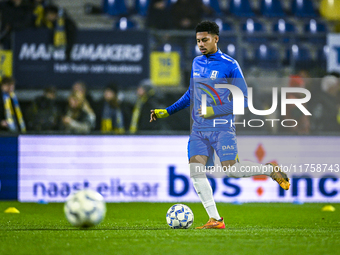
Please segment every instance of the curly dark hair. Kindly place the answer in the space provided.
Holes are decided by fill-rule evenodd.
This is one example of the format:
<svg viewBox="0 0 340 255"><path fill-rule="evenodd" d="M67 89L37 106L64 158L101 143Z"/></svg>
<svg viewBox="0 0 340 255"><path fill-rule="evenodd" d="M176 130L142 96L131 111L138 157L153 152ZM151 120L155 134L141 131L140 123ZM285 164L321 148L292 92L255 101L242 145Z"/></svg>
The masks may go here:
<svg viewBox="0 0 340 255"><path fill-rule="evenodd" d="M196 33L201 32L208 32L210 34L214 34L219 35L219 27L215 22L206 20L201 22L196 26Z"/></svg>

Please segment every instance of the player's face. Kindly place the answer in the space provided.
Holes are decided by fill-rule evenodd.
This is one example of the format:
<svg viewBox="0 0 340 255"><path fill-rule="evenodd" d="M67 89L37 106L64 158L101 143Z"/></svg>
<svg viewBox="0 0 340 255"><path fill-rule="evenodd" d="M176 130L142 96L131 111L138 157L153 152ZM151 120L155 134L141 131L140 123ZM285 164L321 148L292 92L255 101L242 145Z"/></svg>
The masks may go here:
<svg viewBox="0 0 340 255"><path fill-rule="evenodd" d="M196 39L199 49L203 55L210 54L217 52L217 43L219 39L218 35L210 34L207 32L199 32L197 33L196 34Z"/></svg>

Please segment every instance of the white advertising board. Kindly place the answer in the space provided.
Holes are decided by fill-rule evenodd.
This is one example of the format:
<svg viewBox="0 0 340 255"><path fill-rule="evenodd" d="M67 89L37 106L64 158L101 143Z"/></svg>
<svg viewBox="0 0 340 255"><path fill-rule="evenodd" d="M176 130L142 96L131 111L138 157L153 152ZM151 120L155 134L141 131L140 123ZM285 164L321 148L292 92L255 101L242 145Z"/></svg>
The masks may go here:
<svg viewBox="0 0 340 255"><path fill-rule="evenodd" d="M327 41L329 42L327 42L329 49L327 68L328 71L330 72L337 71L335 72L340 72L340 34L328 34Z"/></svg>
<svg viewBox="0 0 340 255"><path fill-rule="evenodd" d="M82 188L93 188L102 194L108 202L125 202L134 201L157 202L199 202L189 177L187 154L187 148L188 136L32 136L19 136L19 184L18 200L23 202L44 200L50 202L63 202L68 195ZM227 177L210 179L213 187L215 200L219 202L292 202L296 200L307 202L324 202L329 201L340 202L340 182L338 173L340 149L340 137L286 137L264 136L239 136L238 141L238 147L240 159L263 163L275 161L290 169L288 174L292 178L290 191L284 191L280 189L277 183L268 178L248 178L236 179ZM314 163L314 168L322 168L317 179L310 170Z"/></svg>

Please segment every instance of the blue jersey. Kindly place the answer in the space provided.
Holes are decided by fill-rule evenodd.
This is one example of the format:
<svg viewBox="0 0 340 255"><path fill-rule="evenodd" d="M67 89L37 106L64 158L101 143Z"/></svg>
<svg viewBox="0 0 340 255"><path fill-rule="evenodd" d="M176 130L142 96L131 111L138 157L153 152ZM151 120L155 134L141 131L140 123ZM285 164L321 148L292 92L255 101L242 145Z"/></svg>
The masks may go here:
<svg viewBox="0 0 340 255"><path fill-rule="evenodd" d="M236 60L218 50L216 53L212 54L198 56L193 61L191 75L191 80L189 88L183 96L176 102L167 108L166 109L170 115L180 110L192 105L192 113L193 125L192 130L201 131L220 131L235 130L235 126L229 123L234 123L233 106L233 102L232 95L228 89L222 88L215 88L214 85L223 83L237 86L243 93L245 101L244 104L247 108L247 85L245 81L239 65ZM202 94L206 94L207 101L207 105L212 107L215 115L210 118L199 117L198 110L201 106L201 102ZM224 125L217 125L214 128L214 119L223 119L229 121Z"/></svg>

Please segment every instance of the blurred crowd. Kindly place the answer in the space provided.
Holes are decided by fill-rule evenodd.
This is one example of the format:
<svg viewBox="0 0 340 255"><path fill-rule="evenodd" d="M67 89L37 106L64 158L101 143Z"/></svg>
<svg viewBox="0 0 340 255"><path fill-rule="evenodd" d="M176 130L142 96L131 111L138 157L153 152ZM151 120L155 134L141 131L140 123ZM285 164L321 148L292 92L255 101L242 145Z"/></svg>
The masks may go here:
<svg viewBox="0 0 340 255"><path fill-rule="evenodd" d="M180 122L181 115L179 115L169 121L159 121L155 123L149 123L150 110L153 109L163 107L174 102L181 94L172 93L165 101L162 93L155 93L155 89L150 80L142 80L139 86L128 99L124 98L124 93L113 83L108 84L103 91L100 99L94 100L92 95L87 91L85 82L79 81L75 82L66 100L58 95L57 89L53 86L48 87L44 90L43 95L37 97L31 102L23 102L20 107L15 91L15 80L10 77L3 77L1 84L0 111L0 130L11 132L23 132L30 131L34 132L59 131L67 133L87 133L95 131L103 133L120 134L128 133L134 134L140 131L165 130L189 130L189 114L188 110L181 113L185 116Z"/></svg>
<svg viewBox="0 0 340 255"><path fill-rule="evenodd" d="M311 99L302 105L312 116L306 115L294 104L287 104L286 115L282 115L282 112L279 110L281 105L281 95L278 95L278 106L276 111L269 116L259 116L252 114L248 109L246 112L246 119L261 119L265 122L265 119L276 119L281 121L291 119L295 120L298 124L294 127L287 128L282 125L267 126L267 132L273 134L292 134L301 135L333 133L340 133L340 74L336 72L328 73L321 78L312 78L308 70L299 70L296 74L290 75L286 87L299 88L307 89L311 94ZM271 108L272 104L272 94L268 93L258 93L259 88L252 83L250 87L255 87L253 97L255 109L264 110ZM303 93L287 93L287 99L302 99L307 96ZM254 131L254 129L247 127L245 129ZM293 122L288 125L294 125Z"/></svg>
<svg viewBox="0 0 340 255"><path fill-rule="evenodd" d="M99 99L95 100L86 88L86 84L81 81L74 82L66 100L58 96L57 88L51 86L46 88L41 96L36 97L32 102L24 103L22 108L15 93L15 80L10 77L3 77L1 84L0 109L0 131L17 132L34 131L32 132L59 131L69 133L87 133L95 131L103 133L120 134L134 134L140 131L171 130L190 131L190 112L189 108L164 120L149 124L150 109L167 107L174 102L181 96L182 92L165 94L156 92L156 88L152 85L150 80L142 80L136 90L129 97L125 91L120 91L115 83L108 84ZM281 119L295 119L298 123L297 127L275 131L280 132L303 135L314 134L325 132L340 132L340 73L330 73L320 79L311 79L307 71L303 70L290 76L288 87L307 88L311 93L311 100L303 105L313 116L305 116L300 109L294 105L287 105L287 116L281 116ZM261 110L268 109L271 105L271 95L258 95L254 93L254 108ZM288 98L297 98L306 96L300 93L289 93ZM253 116L248 112L248 119L258 119L260 116ZM247 130L243 128L238 125L236 130ZM277 111L275 119L281 114Z"/></svg>
<svg viewBox="0 0 340 255"><path fill-rule="evenodd" d="M51 5L49 0L1 0L0 4L1 26L0 41L4 49L11 49L12 43L12 36L13 32L28 29L47 29L55 31L60 23L60 19L62 19L63 30L68 43L64 43L66 47L72 45L74 38L74 31L76 30L76 26L74 22L63 10L52 4Z"/></svg>
<svg viewBox="0 0 340 255"><path fill-rule="evenodd" d="M302 125L297 126L293 131L299 134L307 134L315 132L340 132L340 85L339 81L340 77L340 73L332 72L320 79L311 79L307 76L303 74L300 76L302 80L299 86L306 88L311 92L311 100L305 105L312 115L311 117L302 115L302 113L295 107L291 109L290 113L292 117L298 119Z"/></svg>
<svg viewBox="0 0 340 255"><path fill-rule="evenodd" d="M209 7L203 4L202 0L179 0L173 4L172 8L167 8L167 1L161 0L151 0L150 2L147 19L147 27L158 29L194 29L197 23L199 23L203 17L211 16L213 14L213 10Z"/></svg>

